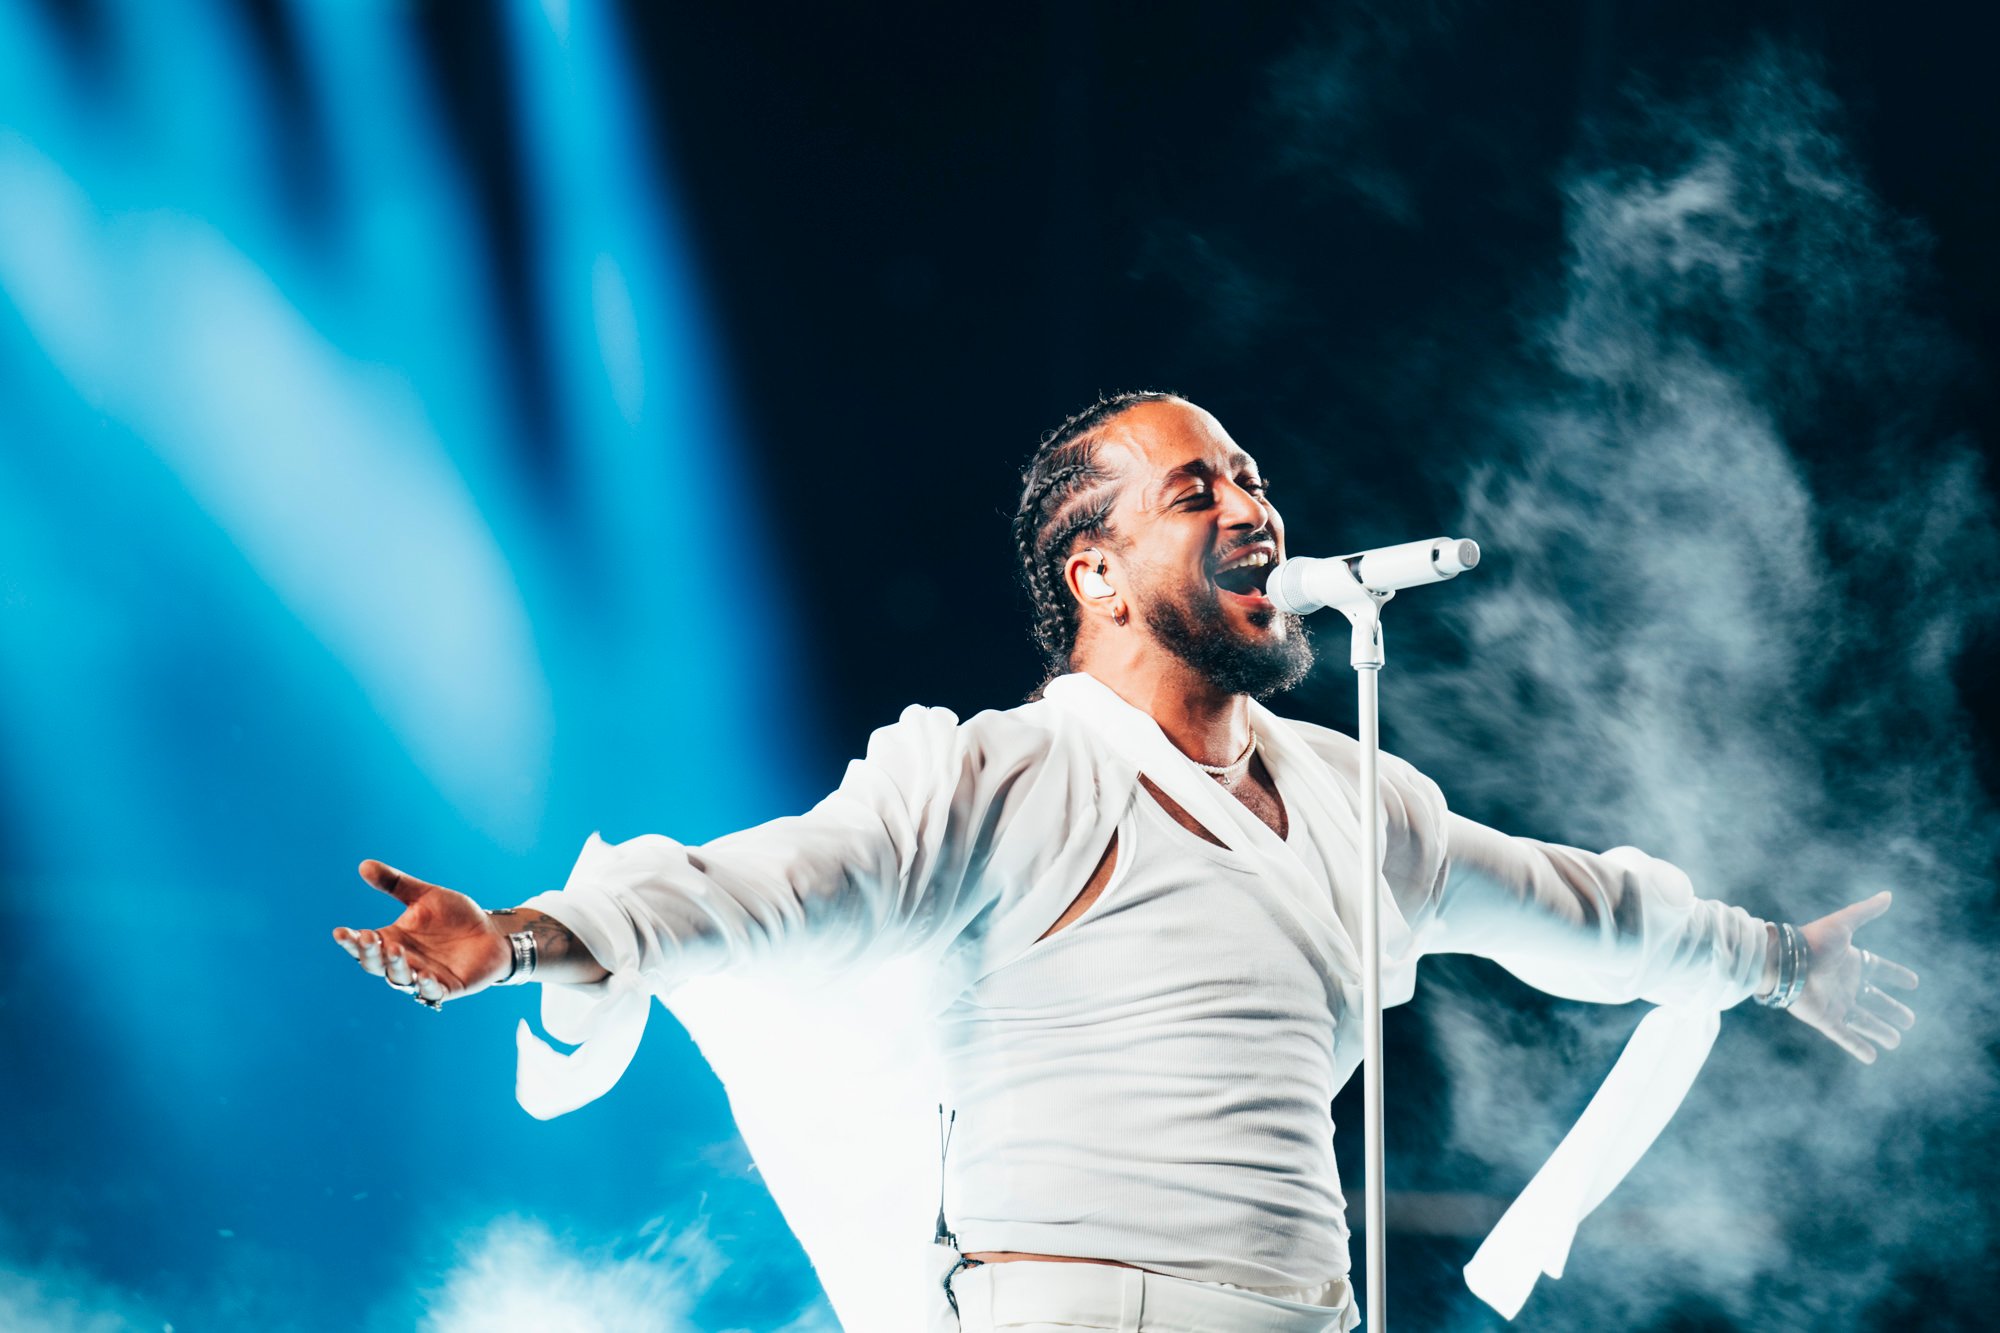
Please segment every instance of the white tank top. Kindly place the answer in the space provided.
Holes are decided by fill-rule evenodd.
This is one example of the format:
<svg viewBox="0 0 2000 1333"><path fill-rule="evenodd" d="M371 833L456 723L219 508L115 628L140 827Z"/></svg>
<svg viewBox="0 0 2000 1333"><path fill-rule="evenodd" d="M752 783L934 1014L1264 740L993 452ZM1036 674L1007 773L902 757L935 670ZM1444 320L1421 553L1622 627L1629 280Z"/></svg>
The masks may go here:
<svg viewBox="0 0 2000 1333"><path fill-rule="evenodd" d="M1274 1291L1319 1287L1348 1272L1348 1232L1332 1145L1332 1038L1342 998L1337 979L1277 885L1257 874L1253 857L1213 845L1181 826L1138 785L1117 826L1117 865L1101 893L1081 916L966 990L943 1018L945 1074L957 1114L945 1167L947 1211L962 1252L1010 1250L1122 1261L1174 1276ZM1286 844L1325 886L1326 866L1294 818Z"/></svg>

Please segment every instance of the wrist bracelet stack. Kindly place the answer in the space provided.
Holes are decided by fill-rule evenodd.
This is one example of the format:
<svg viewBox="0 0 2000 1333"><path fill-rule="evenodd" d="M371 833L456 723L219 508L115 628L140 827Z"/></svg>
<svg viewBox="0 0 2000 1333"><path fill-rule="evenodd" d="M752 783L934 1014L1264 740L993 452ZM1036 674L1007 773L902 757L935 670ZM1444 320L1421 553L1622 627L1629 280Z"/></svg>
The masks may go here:
<svg viewBox="0 0 2000 1333"><path fill-rule="evenodd" d="M1796 1001L1806 982L1808 951L1802 933L1790 923L1777 923L1779 975L1771 994L1757 997L1759 1005L1779 1009L1787 1009Z"/></svg>
<svg viewBox="0 0 2000 1333"><path fill-rule="evenodd" d="M537 947L532 931L524 930L507 934L506 938L511 951L511 967L507 974L495 981L495 985L514 985L523 984L530 980L536 968L538 959ZM509 915L510 911L495 911L487 908L488 916L500 916Z"/></svg>

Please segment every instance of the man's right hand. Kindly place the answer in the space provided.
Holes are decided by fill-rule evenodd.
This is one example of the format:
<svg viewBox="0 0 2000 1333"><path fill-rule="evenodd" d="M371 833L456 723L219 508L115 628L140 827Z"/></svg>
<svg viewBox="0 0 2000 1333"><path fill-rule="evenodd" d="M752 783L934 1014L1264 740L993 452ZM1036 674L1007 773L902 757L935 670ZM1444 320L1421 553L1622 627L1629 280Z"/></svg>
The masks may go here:
<svg viewBox="0 0 2000 1333"><path fill-rule="evenodd" d="M513 959L501 921L489 916L468 896L406 875L373 859L360 862L359 873L369 885L399 900L406 908L394 922L377 931L335 927L332 938L367 971L401 990L412 991L428 1002L439 1003L484 989L508 974Z"/></svg>

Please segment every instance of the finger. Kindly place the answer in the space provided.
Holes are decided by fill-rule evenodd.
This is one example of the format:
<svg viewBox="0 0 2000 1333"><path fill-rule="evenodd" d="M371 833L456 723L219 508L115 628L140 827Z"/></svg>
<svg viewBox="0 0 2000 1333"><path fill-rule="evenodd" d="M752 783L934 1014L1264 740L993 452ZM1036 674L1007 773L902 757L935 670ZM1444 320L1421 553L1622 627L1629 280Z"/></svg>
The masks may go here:
<svg viewBox="0 0 2000 1333"><path fill-rule="evenodd" d="M1915 1014L1903 1004L1871 985L1863 985L1860 1000L1871 1011L1902 1030L1909 1030L1916 1020Z"/></svg>
<svg viewBox="0 0 2000 1333"><path fill-rule="evenodd" d="M426 999L441 1002L448 997L448 992L442 983L435 977L428 973L418 973L416 977L417 994Z"/></svg>
<svg viewBox="0 0 2000 1333"><path fill-rule="evenodd" d="M1882 915L1891 906L1891 893L1885 890L1871 897L1852 904L1830 915L1839 920L1851 931Z"/></svg>
<svg viewBox="0 0 2000 1333"><path fill-rule="evenodd" d="M335 927L332 933L334 941L346 952L358 962L361 958L361 950L354 933L346 927Z"/></svg>
<svg viewBox="0 0 2000 1333"><path fill-rule="evenodd" d="M1901 1033L1896 1028L1866 1009L1854 1008L1849 1011L1844 1021L1849 1028L1882 1048L1893 1049L1900 1045Z"/></svg>
<svg viewBox="0 0 2000 1333"><path fill-rule="evenodd" d="M1909 969L1877 955L1873 957L1871 980L1878 983L1885 982L1906 989L1916 989L1919 984L1918 975Z"/></svg>
<svg viewBox="0 0 2000 1333"><path fill-rule="evenodd" d="M362 878L373 887L394 897L405 905L410 905L437 886L407 875L377 860L370 859L361 861L358 870Z"/></svg>
<svg viewBox="0 0 2000 1333"><path fill-rule="evenodd" d="M390 946L385 952L385 966L384 975L392 984L403 987L407 987L413 984L412 972L407 956L400 947Z"/></svg>
<svg viewBox="0 0 2000 1333"><path fill-rule="evenodd" d="M384 964L382 939L376 931L364 930L355 937L360 950L359 961L363 969L372 975L382 976Z"/></svg>
<svg viewBox="0 0 2000 1333"><path fill-rule="evenodd" d="M1876 1049L1872 1044L1844 1024L1834 1024L1830 1027L1818 1029L1829 1039L1863 1064L1873 1064L1877 1057Z"/></svg>

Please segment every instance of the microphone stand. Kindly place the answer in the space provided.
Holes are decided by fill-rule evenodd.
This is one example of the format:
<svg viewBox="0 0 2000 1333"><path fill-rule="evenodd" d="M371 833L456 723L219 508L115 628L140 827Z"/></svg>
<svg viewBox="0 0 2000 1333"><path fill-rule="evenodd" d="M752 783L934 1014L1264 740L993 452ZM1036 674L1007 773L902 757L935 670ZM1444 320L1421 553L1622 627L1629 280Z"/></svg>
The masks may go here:
<svg viewBox="0 0 2000 1333"><path fill-rule="evenodd" d="M1367 1322L1369 1333L1386 1333L1386 1248L1381 975L1381 881L1378 674L1385 662L1380 610L1398 589L1446 581L1479 564L1479 546L1468 539L1436 538L1329 559L1298 559L1281 562L1266 591L1283 610L1300 615L1335 605L1348 619L1352 628L1350 662L1357 675L1360 807L1362 1015L1365 1114L1364 1123Z"/></svg>
<svg viewBox="0 0 2000 1333"><path fill-rule="evenodd" d="M1369 1333L1386 1333L1386 1249L1382 1034L1380 906L1379 747L1378 673L1385 663L1380 609L1395 593L1368 587L1364 598L1340 603L1339 608L1352 624L1350 662L1356 674L1358 697L1358 738L1360 746L1359 821L1361 825L1363 1056L1367 1328Z"/></svg>

